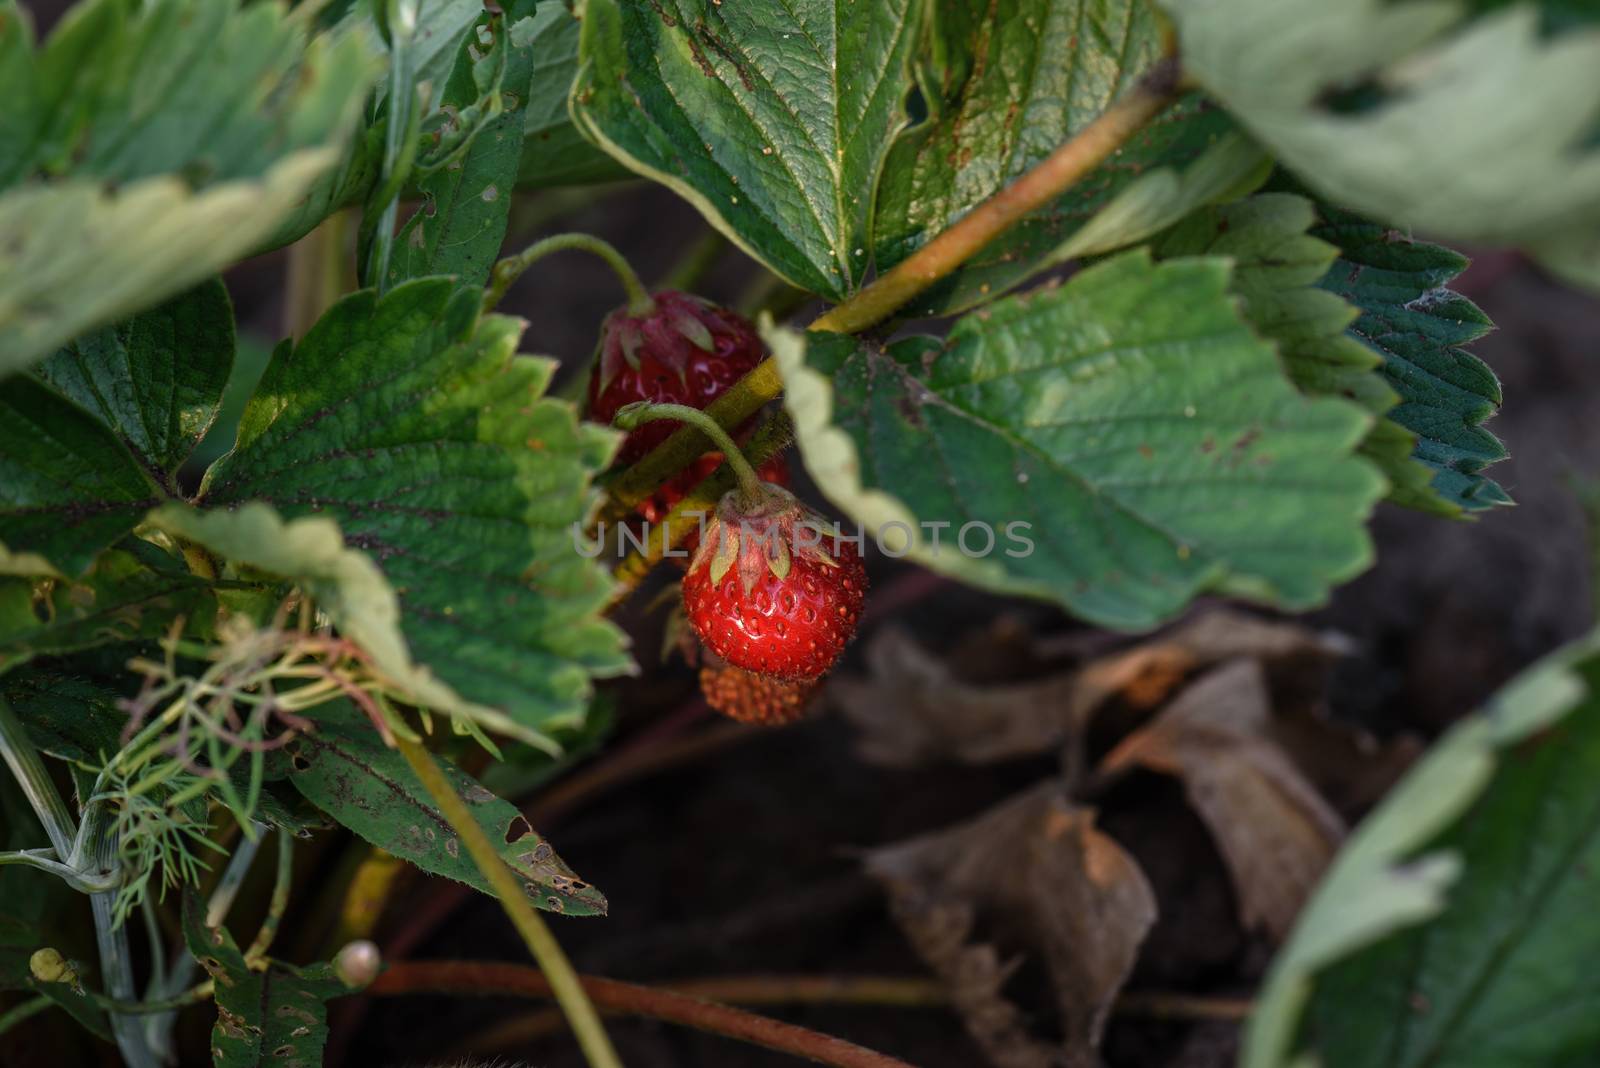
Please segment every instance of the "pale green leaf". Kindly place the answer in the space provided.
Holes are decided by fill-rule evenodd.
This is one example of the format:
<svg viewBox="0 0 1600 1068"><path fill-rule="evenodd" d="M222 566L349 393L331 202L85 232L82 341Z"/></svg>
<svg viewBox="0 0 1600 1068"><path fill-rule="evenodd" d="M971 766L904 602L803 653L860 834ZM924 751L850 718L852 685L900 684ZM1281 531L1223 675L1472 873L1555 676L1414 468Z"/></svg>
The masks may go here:
<svg viewBox="0 0 1600 1068"><path fill-rule="evenodd" d="M295 741L291 759L291 781L314 804L365 840L432 873L457 880L492 895L494 891L400 753L384 746L374 726L349 704L341 702L316 711L317 729ZM605 914L607 901L599 891L579 879L513 806L446 761L442 770L502 856L523 883L531 903L542 909L576 915Z"/></svg>
<svg viewBox="0 0 1600 1068"><path fill-rule="evenodd" d="M660 4L587 0L582 19L579 74L572 93L572 113L581 130L631 170L665 183L693 202L713 225L792 284L837 300L862 285L869 260L868 222L880 167L891 140L905 121L905 101L912 84L910 62L923 4L915 0L739 0L664 0Z"/></svg>
<svg viewBox="0 0 1600 1068"><path fill-rule="evenodd" d="M878 270L893 266L1040 161L1093 120L1158 61L1163 49L1154 8L1140 0L954 0L930 5L930 50L935 60L921 82L930 117L899 137L885 164L872 228ZM1191 98L1158 119L1081 182L1004 233L911 305L916 315L948 314L1003 293L1057 259L1118 248L1149 235L1182 216L1179 181L1171 167L1193 160L1232 128L1225 115ZM1083 250L1054 255L1095 213L1121 201ZM1130 222L1152 212L1160 213L1155 225L1136 233ZM1260 180L1259 155L1242 161Z"/></svg>
<svg viewBox="0 0 1600 1068"><path fill-rule="evenodd" d="M479 319L480 291L437 278L404 283L380 299L367 290L340 300L296 347L281 346L242 417L237 446L209 472L201 500L210 508L264 499L289 519L319 515L335 521L347 544L369 556L398 598L398 616L384 609L382 629L403 628L381 642L397 662L401 644L443 684L476 707L499 709L525 736L561 722L578 722L592 690L591 678L630 670L620 630L598 617L611 592L605 572L574 550L572 526L587 520L598 498L591 477L611 459L616 433L578 421L570 404L542 397L553 362L514 354L522 324L498 315ZM326 533L316 537L324 555L337 539Z"/></svg>
<svg viewBox="0 0 1600 1068"><path fill-rule="evenodd" d="M1330 201L1387 222L1446 238L1483 243L1566 246L1575 233L1600 233L1600 150L1593 137L1600 114L1600 32L1587 28L1553 36L1541 32L1539 9L1528 3L1463 22L1468 9L1445 0L1342 0L1162 0L1177 25L1186 70L1307 184ZM1340 94L1352 89L1367 90L1358 106L1341 106Z"/></svg>
<svg viewBox="0 0 1600 1068"><path fill-rule="evenodd" d="M364 46L353 34L306 41L301 24L275 3L241 6L233 0L91 0L72 9L37 53L13 0L0 4L0 84L26 116L0 126L7 151L0 158L0 374L27 365L80 333L177 293L261 246L335 163L372 71Z"/></svg>
<svg viewBox="0 0 1600 1068"><path fill-rule="evenodd" d="M1145 628L1175 613L1200 592L1217 589L1294 608L1323 601L1331 584L1356 574L1372 560L1363 521L1385 486L1379 474L1353 454L1372 418L1344 400L1302 398L1283 374L1274 350L1241 321L1229 293L1227 261L1204 258L1153 264L1147 252L1136 250L1084 271L1065 284L1005 300L960 319L945 341L909 337L886 348L838 335L769 331L805 464L825 494L886 544L948 574L994 589L1048 598L1099 624ZM966 524L988 524L996 543L987 555L982 527L975 527L966 553L957 538ZM939 542L918 523L945 523ZM1020 522L1031 549L1013 537Z"/></svg>
<svg viewBox="0 0 1600 1068"><path fill-rule="evenodd" d="M1600 946L1588 874L1600 855L1600 655L1593 636L1531 668L1494 698L1486 710L1454 727L1359 827L1336 859L1273 966L1247 1032L1241 1068L1275 1068L1309 1059L1325 1068L1554 1066L1587 1064L1600 1034L1587 1005L1595 995L1593 959Z"/></svg>

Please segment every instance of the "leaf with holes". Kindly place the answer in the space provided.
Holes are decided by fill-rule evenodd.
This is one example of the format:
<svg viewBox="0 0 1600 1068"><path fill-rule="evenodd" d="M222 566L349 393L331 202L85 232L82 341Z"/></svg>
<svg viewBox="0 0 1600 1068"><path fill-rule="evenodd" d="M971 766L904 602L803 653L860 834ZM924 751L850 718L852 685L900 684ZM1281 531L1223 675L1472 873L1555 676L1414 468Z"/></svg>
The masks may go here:
<svg viewBox="0 0 1600 1068"><path fill-rule="evenodd" d="M36 53L28 21L11 0L0 0L0 77L14 121L0 126L0 268L0 374L22 368L82 332L154 304L251 252L270 237L335 163L372 71L364 44L355 33L306 41L302 27L281 6L200 0L91 0L72 9Z"/></svg>
<svg viewBox="0 0 1600 1068"><path fill-rule="evenodd" d="M322 1054L328 1035L326 1002L354 992L335 975L333 967L326 962L298 968L277 960L267 960L252 968L225 927L206 927L203 908L194 894L185 894L182 912L186 945L213 982L217 1016L211 1035L211 1050L215 1068L268 1068L313 1068L322 1064Z"/></svg>
<svg viewBox="0 0 1600 1068"><path fill-rule="evenodd" d="M905 121L905 101L911 87L910 61L924 4L911 0L866 0L847 6L831 0L667 0L653 4L592 0L584 5L572 114L580 129L626 167L673 187L754 257L799 287L837 300L862 285L868 264L868 222L880 167L891 140Z"/></svg>
<svg viewBox="0 0 1600 1068"><path fill-rule="evenodd" d="M591 477L610 460L616 433L578 420L570 404L542 397L554 365L548 360L515 355L522 323L499 315L479 319L480 291L437 278L404 283L379 299L369 290L342 299L295 347L281 346L242 418L237 446L208 473L201 501L213 508L264 499L287 519L319 515L335 521L349 546L368 554L398 599L398 622L411 657L474 707L500 710L503 725L534 741L544 727L581 721L595 677L629 671L622 631L598 616L609 597L609 578L574 550L571 527L587 520L597 500Z"/></svg>
<svg viewBox="0 0 1600 1068"><path fill-rule="evenodd" d="M1600 108L1600 34L1591 31L1545 34L1537 5L1527 4L1469 19L1465 6L1446 2L1395 4L1380 0L1162 0L1178 31L1186 71L1302 180L1331 202L1401 227L1465 242L1554 247L1564 257L1576 235L1600 235L1600 146L1594 138Z"/></svg>
<svg viewBox="0 0 1600 1068"><path fill-rule="evenodd" d="M317 730L293 742L291 781L304 795L335 820L369 842L407 860L426 871L460 881L492 896L494 891L399 752L385 747L371 724L349 704L340 702L316 710ZM605 914L607 901L597 889L578 879L514 806L498 797L448 762L440 761L443 770L509 866L523 882L531 902L542 909L576 915Z"/></svg>
<svg viewBox="0 0 1600 1068"><path fill-rule="evenodd" d="M895 551L983 587L1053 599L1085 618L1113 627L1146 627L1172 615L1202 591L1217 590L1286 606L1308 607L1371 561L1371 547L1363 522L1385 485L1375 470L1352 454L1372 422L1357 406L1333 398L1301 398L1285 377L1274 350L1241 321L1230 296L1228 262L1201 258L1156 263L1141 249L1085 270L1065 284L999 302L961 319L943 342L915 336L885 347L839 335L768 330L806 466L826 495Z"/></svg>
<svg viewBox="0 0 1600 1068"><path fill-rule="evenodd" d="M409 278L450 273L464 284L482 286L488 279L506 231L521 147L523 123L535 56L531 0L523 0L502 13L481 15L463 44L442 98L440 124L430 132L433 138L471 137L460 157L421 178L417 186L423 202L397 235L388 277L391 284Z"/></svg>
<svg viewBox="0 0 1600 1068"><path fill-rule="evenodd" d="M924 72L921 85L931 116L899 137L885 165L872 229L878 270L890 268L1033 166L1092 121L1158 61L1163 51L1157 17L1150 4L1137 0L958 0L930 5L933 54L943 60ZM1008 290L1049 264L1056 250L1100 210L1142 182L1141 200L1155 191L1157 201L1181 203L1179 183L1168 168L1194 160L1233 128L1226 116L1193 97L1155 121L1105 163L1050 204L1019 222L914 302L915 314L946 314L974 306ZM1243 164L1227 185L1263 177L1259 153L1240 151L1228 157ZM1146 236L1148 232L1095 249L1106 252Z"/></svg>
<svg viewBox="0 0 1600 1068"><path fill-rule="evenodd" d="M1600 948L1600 924L1594 911L1592 871L1600 861L1600 643L1592 635L1534 666L1495 696L1483 713L1464 720L1439 741L1352 836L1313 898L1268 978L1247 1033L1241 1068L1275 1068L1314 1062L1332 1068L1433 1066L1447 1068L1585 1064L1600 1041L1600 1019L1589 1009L1600 990L1592 963Z"/></svg>

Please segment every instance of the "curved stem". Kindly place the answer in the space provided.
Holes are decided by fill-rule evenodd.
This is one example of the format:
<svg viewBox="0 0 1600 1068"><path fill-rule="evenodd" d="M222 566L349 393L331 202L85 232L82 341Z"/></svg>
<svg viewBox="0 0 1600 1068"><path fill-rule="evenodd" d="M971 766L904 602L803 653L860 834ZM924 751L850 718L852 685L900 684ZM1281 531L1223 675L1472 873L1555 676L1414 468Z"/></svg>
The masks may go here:
<svg viewBox="0 0 1600 1068"><path fill-rule="evenodd" d="M826 1034L681 993L604 978L583 976L580 982L594 1003L607 1009L672 1022L790 1054L837 1068L911 1068L905 1062ZM498 996L551 997L551 985L540 972L524 966L485 962L402 962L391 965L366 991L375 994L447 993Z"/></svg>
<svg viewBox="0 0 1600 1068"><path fill-rule="evenodd" d="M603 259L617 276L626 293L628 314L635 316L649 315L655 310L655 302L633 268L617 249L598 237L581 233L567 233L544 238L518 254L500 260L492 270L489 285L486 290L483 308L486 313L496 306L510 287L533 264L547 255L568 250L586 251Z"/></svg>
<svg viewBox="0 0 1600 1068"><path fill-rule="evenodd" d="M762 494L762 483L754 468L727 431L702 410L690 406L667 403L635 402L624 406L617 411L613 421L616 426L625 429L632 429L644 423L669 419L685 423L700 430L720 449L737 478L743 501L749 504L759 500Z"/></svg>
<svg viewBox="0 0 1600 1068"><path fill-rule="evenodd" d="M539 979L564 1012L591 1068L621 1068L621 1063L584 988L550 930L528 902L519 883L428 752L419 742L397 737L398 748L493 889L539 967Z"/></svg>
<svg viewBox="0 0 1600 1068"><path fill-rule="evenodd" d="M1181 69L1174 58L1163 59L1128 93L1034 167L982 203L903 262L813 322L809 329L853 334L878 323L950 273L1019 220L1077 183L1176 100L1181 92ZM683 428L626 471L609 488L610 501L604 518L617 519L705 450L704 436L695 428ZM704 409L723 427L737 426L781 394L783 380L770 356Z"/></svg>
<svg viewBox="0 0 1600 1068"><path fill-rule="evenodd" d="M288 903L292 877L294 840L287 830L280 828L276 831L278 851L274 885L267 913L255 938L245 954L247 962L264 959L271 946Z"/></svg>

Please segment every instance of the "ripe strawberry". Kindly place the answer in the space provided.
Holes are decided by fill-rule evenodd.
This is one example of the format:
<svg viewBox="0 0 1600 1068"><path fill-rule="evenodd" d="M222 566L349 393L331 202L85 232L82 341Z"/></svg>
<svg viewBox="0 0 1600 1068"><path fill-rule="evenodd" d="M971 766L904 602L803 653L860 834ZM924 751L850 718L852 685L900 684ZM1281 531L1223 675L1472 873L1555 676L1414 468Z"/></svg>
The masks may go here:
<svg viewBox="0 0 1600 1068"><path fill-rule="evenodd" d="M700 678L701 689L709 706L737 721L768 726L781 726L798 720L805 714L819 684L815 679L794 682L752 672L724 663L701 667Z"/></svg>
<svg viewBox="0 0 1600 1068"><path fill-rule="evenodd" d="M639 503L636 510L651 525L661 523L693 488L710 475L723 463L723 453L714 451L705 454L693 464L661 486L649 497ZM789 468L783 456L779 454L770 458L757 469L758 476L765 482L787 487L790 480ZM679 546L689 554L693 553L699 543L699 533L695 529ZM674 561L685 567L684 558L674 556Z"/></svg>
<svg viewBox="0 0 1600 1068"><path fill-rule="evenodd" d="M609 424L622 406L639 401L680 404L702 409L761 361L766 351L753 325L738 314L689 294L665 289L653 294L651 311L634 315L626 305L611 312L604 321L588 392L589 418ZM631 464L670 436L675 426L651 423L629 432L617 456L618 462Z"/></svg>
<svg viewBox="0 0 1600 1068"><path fill-rule="evenodd" d="M721 501L691 562L682 588L687 619L705 645L733 666L792 682L817 678L829 671L854 633L862 609L867 583L864 566L855 545L826 534L827 524L785 490L765 484L757 496L743 488L731 492Z"/></svg>

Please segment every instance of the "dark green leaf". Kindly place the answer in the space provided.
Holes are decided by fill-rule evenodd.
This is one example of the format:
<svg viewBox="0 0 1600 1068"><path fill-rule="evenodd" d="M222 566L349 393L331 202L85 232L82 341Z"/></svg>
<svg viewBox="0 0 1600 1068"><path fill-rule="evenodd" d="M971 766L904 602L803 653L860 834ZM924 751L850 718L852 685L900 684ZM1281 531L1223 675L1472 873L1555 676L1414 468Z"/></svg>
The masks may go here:
<svg viewBox="0 0 1600 1068"><path fill-rule="evenodd" d="M492 889L401 754L384 746L371 722L346 703L335 704L317 710L318 730L294 742L291 782L331 817L364 839L432 873L460 881L492 895ZM514 806L501 799L446 761L442 768L506 862L524 883L530 901L539 908L576 915L604 914L607 905L601 892L578 879Z"/></svg>
<svg viewBox="0 0 1600 1068"><path fill-rule="evenodd" d="M1500 383L1486 364L1461 348L1490 332L1493 322L1472 302L1447 286L1467 265L1466 258L1448 248L1416 240L1338 209L1320 206L1324 221L1310 232L1337 247L1341 253L1321 285L1356 305L1362 313L1350 332L1382 358L1382 374L1401 399L1390 418L1418 437L1414 457L1433 470L1432 489L1447 501L1469 512L1512 503L1498 484L1480 472L1509 454L1499 439L1480 425L1497 411L1501 401Z"/></svg>
<svg viewBox="0 0 1600 1068"><path fill-rule="evenodd" d="M0 383L0 542L11 552L30 553L44 558L55 569L68 577L81 574L102 550L128 533L162 497L162 492L115 434L103 421L28 375L14 375Z"/></svg>
<svg viewBox="0 0 1600 1068"><path fill-rule="evenodd" d="M159 483L167 486L215 418L232 365L235 345L232 307L221 279L213 279L157 308L76 339L36 368L37 376L107 425Z"/></svg>
<svg viewBox="0 0 1600 1068"><path fill-rule="evenodd" d="M68 761L98 766L121 748L121 733L129 721L128 713L117 705L121 695L99 681L68 675L57 669L29 666L0 676L0 697L4 698L27 728L34 743L43 753Z"/></svg>
<svg viewBox="0 0 1600 1068"><path fill-rule="evenodd" d="M801 288L837 299L862 285L869 258L867 225L878 174L889 142L905 121L904 103L911 87L910 60L923 5L913 0L865 0L845 6L832 0L668 0L651 4L606 0L589 0L583 9L579 73L572 97L573 116L585 133L630 169L667 184L692 201L710 221L779 274Z"/></svg>
<svg viewBox="0 0 1600 1068"><path fill-rule="evenodd" d="M1301 398L1284 376L1275 351L1240 320L1230 295L1226 260L1178 260L1156 265L1140 250L1085 270L1065 284L996 303L959 321L946 339L908 338L885 348L838 335L770 333L806 466L832 501L879 534L884 545L979 586L1054 599L1086 618L1113 627L1147 627L1179 611L1195 594L1216 590L1302 608L1322 601L1330 584L1359 572L1372 558L1363 520L1383 490L1383 479L1353 453L1372 420L1344 400ZM988 524L995 543L976 527L964 552L957 536L968 523ZM948 524L936 544L923 522Z"/></svg>
<svg viewBox="0 0 1600 1068"><path fill-rule="evenodd" d="M500 710L526 732L581 719L595 676L628 671L621 631L598 616L610 593L607 575L573 549L571 526L587 518L596 500L590 481L614 451L615 433L577 420L569 404L541 398L552 371L551 361L514 355L521 324L505 317L477 318L481 292L431 278L403 284L378 301L371 292L356 293L337 304L295 348L281 348L242 419L238 447L209 473L204 500L215 507L263 498L288 517L319 515L335 520L349 545L371 555L398 597L403 638L382 636L397 620L374 620L366 636L397 652L390 662L406 662L404 650L470 703ZM218 516L205 536L227 537L234 553L251 544L242 561L289 578L301 573L289 547L274 543L283 526L257 516L249 530L221 531ZM318 540L318 575L350 577L357 567ZM367 600L339 622L346 628L376 601Z"/></svg>
<svg viewBox="0 0 1600 1068"><path fill-rule="evenodd" d="M1144 0L955 0L931 5L933 50L945 62L923 80L931 116L899 138L884 167L872 237L880 271L893 266L1046 156L1099 115L1159 59L1162 49L1156 14ZM1086 179L985 247L949 278L920 296L913 306L917 314L944 314L970 307L1007 290L1029 277L1090 217L1151 169L1191 161L1232 127L1226 116L1193 98L1161 117Z"/></svg>
<svg viewBox="0 0 1600 1068"><path fill-rule="evenodd" d="M451 274L464 284L481 286L487 281L505 234L520 155L522 130L534 63L533 21L520 15L533 9L531 0L509 4L504 15L482 14L465 39L440 104L448 118L432 132L439 138L471 136L462 156L425 177L417 185L424 202L398 234L388 276L391 283L427 275Z"/></svg>
<svg viewBox="0 0 1600 1068"><path fill-rule="evenodd" d="M1496 696L1484 713L1461 722L1441 740L1351 837L1301 918L1269 978L1248 1033L1242 1068L1276 1068L1313 1062L1332 1068L1438 1068L1575 1067L1590 1063L1600 1040L1600 1017L1588 1009L1600 994L1600 978L1592 966L1600 945L1591 874L1600 863L1600 654L1593 636L1535 666Z"/></svg>
<svg viewBox="0 0 1600 1068"><path fill-rule="evenodd" d="M341 157L340 145L362 99L372 68L357 34L306 42L303 29L281 5L214 0L89 0L72 8L36 54L27 22L12 0L0 0L0 86L7 94L7 120L0 120L0 296L0 375L23 367L86 330L129 314L193 285L263 243Z"/></svg>
<svg viewBox="0 0 1600 1068"><path fill-rule="evenodd" d="M211 1049L215 1068L318 1068L322 1063L322 1052L327 1038L326 1001L352 992L325 962L298 968L277 960L268 961L264 969L252 969L227 929L205 927L203 911L195 895L185 894L183 910L184 933L189 949L214 982L217 1019L211 1034Z"/></svg>
<svg viewBox="0 0 1600 1068"><path fill-rule="evenodd" d="M572 122L567 102L577 73L580 23L568 9L564 0L545 0L537 6L532 30L535 59L518 174L518 186L533 188L601 182L630 177L630 172L582 137Z"/></svg>

